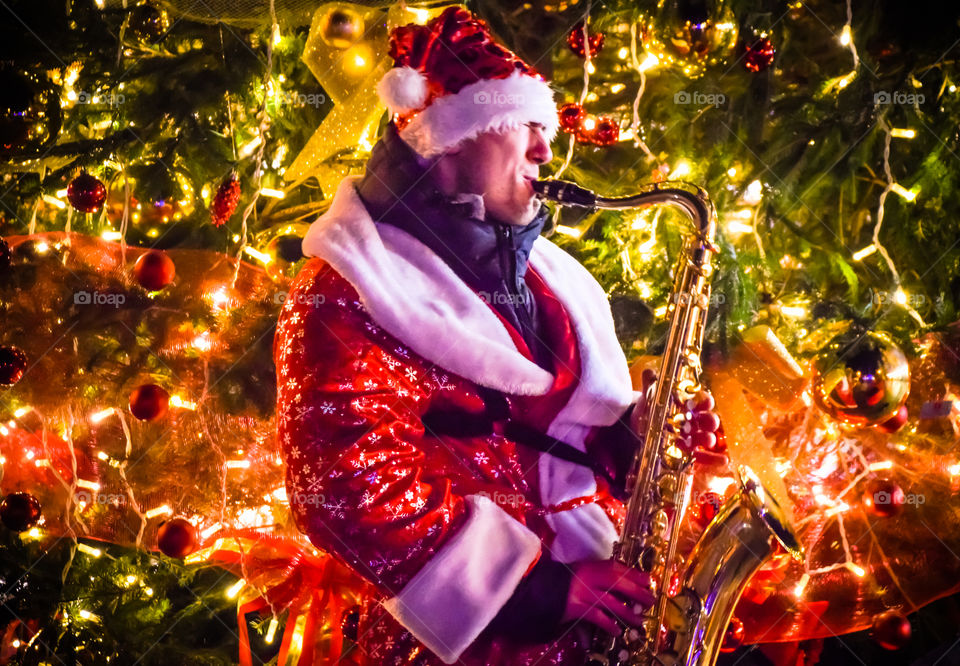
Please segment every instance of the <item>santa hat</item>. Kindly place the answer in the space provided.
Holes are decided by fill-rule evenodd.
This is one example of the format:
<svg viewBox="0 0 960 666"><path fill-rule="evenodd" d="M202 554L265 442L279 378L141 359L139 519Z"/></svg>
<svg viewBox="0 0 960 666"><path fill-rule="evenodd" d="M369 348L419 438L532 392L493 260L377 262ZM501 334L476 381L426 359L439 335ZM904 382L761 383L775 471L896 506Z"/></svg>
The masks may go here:
<svg viewBox="0 0 960 666"><path fill-rule="evenodd" d="M376 91L393 116L401 138L421 156L430 158L486 131L505 131L533 122L542 124L549 141L555 137L558 126L557 112L550 86L534 69L509 50L494 41L486 23L460 7L452 6L425 25L412 24L396 28L390 36L390 53L395 65L379 82Z"/></svg>

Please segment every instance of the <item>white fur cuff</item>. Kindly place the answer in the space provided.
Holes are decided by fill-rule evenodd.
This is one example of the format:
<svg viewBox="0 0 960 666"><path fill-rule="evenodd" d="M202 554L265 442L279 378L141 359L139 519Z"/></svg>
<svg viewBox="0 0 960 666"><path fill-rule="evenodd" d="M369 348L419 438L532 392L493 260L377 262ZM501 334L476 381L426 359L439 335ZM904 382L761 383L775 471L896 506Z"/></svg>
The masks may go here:
<svg viewBox="0 0 960 666"><path fill-rule="evenodd" d="M472 494L466 498L470 513L466 523L407 584L398 595L384 602L384 607L402 625L446 664L453 664L492 620L508 600L540 551L540 539L531 531L500 508L488 498Z"/></svg>

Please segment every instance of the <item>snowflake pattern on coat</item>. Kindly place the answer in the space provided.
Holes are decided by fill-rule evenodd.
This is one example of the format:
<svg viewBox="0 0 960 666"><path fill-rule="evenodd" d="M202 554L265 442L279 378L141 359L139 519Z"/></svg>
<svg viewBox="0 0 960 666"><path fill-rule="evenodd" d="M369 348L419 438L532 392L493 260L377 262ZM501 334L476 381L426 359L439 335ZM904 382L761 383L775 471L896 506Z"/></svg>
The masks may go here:
<svg viewBox="0 0 960 666"><path fill-rule="evenodd" d="M368 664L442 664L378 604L396 594L456 532L466 518L465 496L480 493L505 500L499 506L547 541L551 536L536 505L536 454L499 435L455 436L428 431L423 422L425 414L447 411L482 415L485 409L484 394L477 385L427 362L371 321L352 286L321 259L311 259L299 273L281 313L274 346L278 377L278 435L287 465L287 491L296 524L317 547L334 554L375 585L382 597L365 601L360 622L359 652ZM517 646L484 632L460 657L459 664L583 664L583 651L570 633L553 645Z"/></svg>

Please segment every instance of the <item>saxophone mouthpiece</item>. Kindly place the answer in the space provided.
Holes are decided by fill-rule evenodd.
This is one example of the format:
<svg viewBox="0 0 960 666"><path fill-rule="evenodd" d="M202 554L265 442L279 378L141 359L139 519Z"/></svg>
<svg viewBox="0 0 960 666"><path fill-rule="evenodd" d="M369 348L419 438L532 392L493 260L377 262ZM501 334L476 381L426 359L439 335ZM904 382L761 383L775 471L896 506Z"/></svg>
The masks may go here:
<svg viewBox="0 0 960 666"><path fill-rule="evenodd" d="M553 179L533 180L531 185L535 193L542 199L550 200L565 205L570 205L588 208L596 208L597 194L570 182Z"/></svg>

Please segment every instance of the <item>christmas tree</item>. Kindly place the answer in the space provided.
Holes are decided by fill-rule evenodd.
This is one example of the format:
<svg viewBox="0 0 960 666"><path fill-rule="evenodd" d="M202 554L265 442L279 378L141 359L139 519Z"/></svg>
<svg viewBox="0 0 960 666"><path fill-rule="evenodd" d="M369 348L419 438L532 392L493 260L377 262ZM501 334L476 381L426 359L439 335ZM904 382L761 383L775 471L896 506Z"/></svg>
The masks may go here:
<svg viewBox="0 0 960 666"><path fill-rule="evenodd" d="M350 651L363 582L300 536L290 517L274 429L275 377L271 349L276 318L303 259L299 241L344 176L359 172L388 119L374 85L391 65L386 37L393 26L426 21L443 9L439 3L331 3L317 7L292 0L227 3L16 0L5 6L0 41L0 306L0 459L2 466L0 585L4 595L0 663L283 663L302 654L331 662ZM917 656L948 637L919 610L958 590L960 517L951 502L960 484L960 238L955 229L960 111L956 89L959 9L938 3L730 0L508 2L479 0L470 6L520 55L553 82L563 130L546 173L608 195L630 195L647 183L685 180L704 188L717 210L718 230L703 362L707 381L719 397L731 463L750 464L790 512L806 552L801 562L782 552L753 579L728 633L728 644L808 641L873 628L871 641L850 642L867 663L885 648ZM674 265L692 228L675 209L657 205L634 211L555 210L551 238L583 262L609 293L622 344L639 373L663 347L671 309ZM687 523L692 540L734 489L732 465L699 478Z"/></svg>

